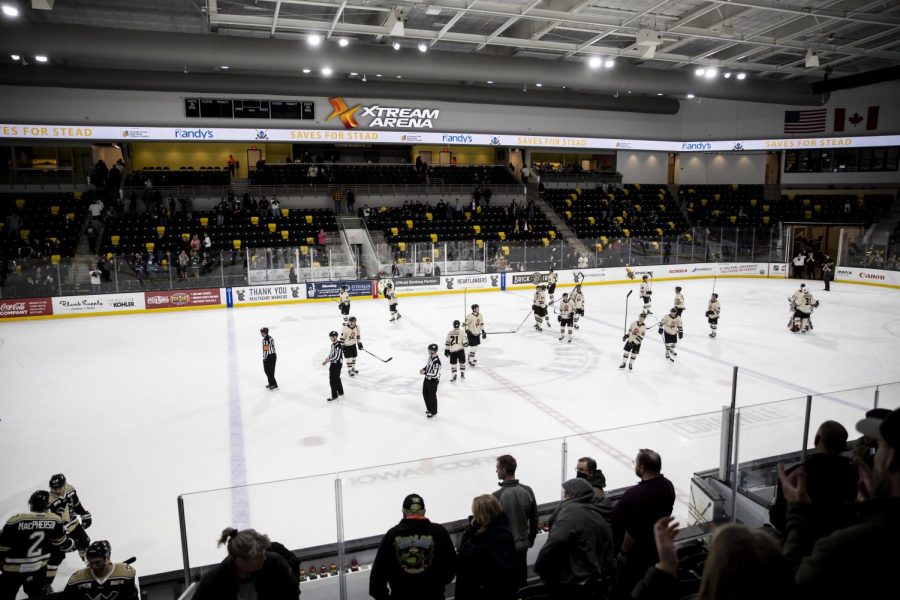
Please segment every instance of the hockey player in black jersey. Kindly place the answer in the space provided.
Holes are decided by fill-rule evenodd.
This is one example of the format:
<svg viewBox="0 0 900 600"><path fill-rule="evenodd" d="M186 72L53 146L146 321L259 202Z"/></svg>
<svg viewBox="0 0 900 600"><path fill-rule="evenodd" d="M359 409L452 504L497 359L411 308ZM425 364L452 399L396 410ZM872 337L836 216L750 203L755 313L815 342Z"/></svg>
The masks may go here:
<svg viewBox="0 0 900 600"><path fill-rule="evenodd" d="M65 589L65 600L93 600L100 599L135 600L139 599L136 572L129 564L121 563L112 563L111 558L111 546L107 540L94 541L89 547L86 553L86 559L88 566L75 572L70 578Z"/></svg>
<svg viewBox="0 0 900 600"><path fill-rule="evenodd" d="M68 537L74 541L74 546L83 560L91 540L85 530L92 525L92 514L84 508L74 487L68 483L64 474L59 473L52 476L49 481L50 492L49 497L49 509L62 518ZM51 554L47 568L47 586L51 585L66 554L59 548L55 548Z"/></svg>

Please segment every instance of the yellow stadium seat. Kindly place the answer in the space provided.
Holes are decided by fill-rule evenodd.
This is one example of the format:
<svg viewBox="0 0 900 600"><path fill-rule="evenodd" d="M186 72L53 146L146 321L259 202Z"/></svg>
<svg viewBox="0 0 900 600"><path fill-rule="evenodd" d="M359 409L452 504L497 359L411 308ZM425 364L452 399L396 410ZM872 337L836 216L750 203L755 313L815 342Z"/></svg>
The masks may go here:
<svg viewBox="0 0 900 600"><path fill-rule="evenodd" d="M208 225L209 220L208 217L201 217L199 220L201 226L203 227L207 227Z"/></svg>
<svg viewBox="0 0 900 600"><path fill-rule="evenodd" d="M548 230L548 235L551 239L555 239L556 238L556 234L555 230Z"/></svg>
<svg viewBox="0 0 900 600"><path fill-rule="evenodd" d="M269 223L268 222L267 227L270 233L274 233L276 229L276 224L274 223Z"/></svg>
<svg viewBox="0 0 900 600"><path fill-rule="evenodd" d="M288 217L289 215L289 209L285 208L281 208L280 211L282 217Z"/></svg>
<svg viewBox="0 0 900 600"><path fill-rule="evenodd" d="M153 242L149 242L145 244L146 250L149 252L153 252L155 248L155 243Z"/></svg>
<svg viewBox="0 0 900 600"><path fill-rule="evenodd" d="M634 184L635 189L639 190L641 189L641 185L636 183L637 184Z"/></svg>
<svg viewBox="0 0 900 600"><path fill-rule="evenodd" d="M313 216L311 215L305 215L305 220L307 224L312 224L313 222Z"/></svg>
<svg viewBox="0 0 900 600"><path fill-rule="evenodd" d="M704 198L703 197L700 201L701 205L703 206L707 206L708 204L708 199Z"/></svg>
<svg viewBox="0 0 900 600"><path fill-rule="evenodd" d="M465 211L464 213L466 220L471 220L471 215L473 214L469 211Z"/></svg>
<svg viewBox="0 0 900 600"><path fill-rule="evenodd" d="M260 224L259 223L259 217L257 216L253 216L250 218L251 224L256 225Z"/></svg>
<svg viewBox="0 0 900 600"><path fill-rule="evenodd" d="M595 245L597 251L600 252L603 250L603 244L598 243L596 246Z"/></svg>
<svg viewBox="0 0 900 600"><path fill-rule="evenodd" d="M572 216L572 215L571 211L565 211L564 213L565 215L567 220L571 220Z"/></svg>
<svg viewBox="0 0 900 600"><path fill-rule="evenodd" d="M440 249L439 247L435 247L432 251L432 255L434 259L440 259Z"/></svg>
<svg viewBox="0 0 900 600"><path fill-rule="evenodd" d="M572 201L577 199L577 194L573 193L571 195L570 193L570 198L566 200L567 205L571 206Z"/></svg>
<svg viewBox="0 0 900 600"><path fill-rule="evenodd" d="M433 219L433 215L431 212L427 212L425 216L428 221L432 221Z"/></svg>
<svg viewBox="0 0 900 600"><path fill-rule="evenodd" d="M737 223L737 216L733 215L732 214L729 218L730 223L735 224Z"/></svg>
<svg viewBox="0 0 900 600"><path fill-rule="evenodd" d="M111 252L108 252L106 256L107 261L111 261L115 255Z"/></svg>
<svg viewBox="0 0 900 600"><path fill-rule="evenodd" d="M392 236L397 236L399 235L399 231L397 227L391 227L390 230L392 234Z"/></svg>
<svg viewBox="0 0 900 600"><path fill-rule="evenodd" d="M24 208L26 201L24 198L17 198L15 202L17 208L22 209L20 208Z"/></svg>
<svg viewBox="0 0 900 600"><path fill-rule="evenodd" d="M608 195L607 196L610 201L615 199L615 195L612 193L608 193Z"/></svg>
<svg viewBox="0 0 900 600"><path fill-rule="evenodd" d="M575 192L578 197L580 197L582 193L582 191L580 188L576 188Z"/></svg>
<svg viewBox="0 0 900 600"><path fill-rule="evenodd" d="M484 247L484 243L483 240L479 239L476 239L476 244L479 249L480 247L480 249Z"/></svg>
<svg viewBox="0 0 900 600"><path fill-rule="evenodd" d="M169 263L167 259L163 258L162 260L161 258L160 264L162 267L167 268Z"/></svg>
<svg viewBox="0 0 900 600"><path fill-rule="evenodd" d="M804 212L804 218L808 220L812 218L812 211L807 210L805 211Z"/></svg>
<svg viewBox="0 0 900 600"><path fill-rule="evenodd" d="M794 192L789 192L788 191L787 196L789 200L794 200L795 198L796 193Z"/></svg>
<svg viewBox="0 0 900 600"><path fill-rule="evenodd" d="M160 235L164 235L165 233L166 227L164 226L157 226L156 229L157 234Z"/></svg>
<svg viewBox="0 0 900 600"><path fill-rule="evenodd" d="M639 213L642 210L641 205L637 204L634 205L635 211Z"/></svg>
<svg viewBox="0 0 900 600"><path fill-rule="evenodd" d="M287 240L289 237L289 231L287 230L281 230L280 234L281 234L283 240Z"/></svg>
<svg viewBox="0 0 900 600"><path fill-rule="evenodd" d="M309 254L309 250L308 246L304 245L305 246L300 246L300 248L301 254L305 256Z"/></svg>
<svg viewBox="0 0 900 600"><path fill-rule="evenodd" d="M768 212L770 209L770 205L766 204L763 205L763 210L764 212Z"/></svg>
<svg viewBox="0 0 900 600"><path fill-rule="evenodd" d="M822 208L823 207L819 204L814 205L814 207L815 212L821 212Z"/></svg>
<svg viewBox="0 0 900 600"><path fill-rule="evenodd" d="M660 212L664 212L666 211L666 207L665 204L659 204Z"/></svg>
<svg viewBox="0 0 900 600"><path fill-rule="evenodd" d="M411 220L406 220L405 223L408 229L413 229L413 221Z"/></svg>
<svg viewBox="0 0 900 600"><path fill-rule="evenodd" d="M568 199L566 199L565 202L567 208L571 208L572 206L572 200Z"/></svg>
<svg viewBox="0 0 900 600"><path fill-rule="evenodd" d="M589 224L593 225L597 222L596 221L595 217L591 216L588 217Z"/></svg>
<svg viewBox="0 0 900 600"><path fill-rule="evenodd" d="M501 250L504 256L508 256L510 254L510 250L509 247L504 245L505 246L501 246Z"/></svg>
<svg viewBox="0 0 900 600"><path fill-rule="evenodd" d="M603 245L609 244L608 243L608 238L605 236L600 236L600 240Z"/></svg>
<svg viewBox="0 0 900 600"><path fill-rule="evenodd" d="M181 238L185 241L189 241L190 239L190 234L185 232L181 234Z"/></svg>
<svg viewBox="0 0 900 600"><path fill-rule="evenodd" d="M757 199L754 198L750 200L750 204L752 207L756 207L757 205Z"/></svg>
<svg viewBox="0 0 900 600"><path fill-rule="evenodd" d="M506 240L506 236L505 232L501 232L503 231L499 232L498 233L498 238L502 241Z"/></svg>
<svg viewBox="0 0 900 600"><path fill-rule="evenodd" d="M669 229L674 229L675 227L675 223L671 221L669 221L668 224Z"/></svg>
<svg viewBox="0 0 900 600"><path fill-rule="evenodd" d="M73 221L75 218L75 213L67 213L66 216L67 221Z"/></svg>
<svg viewBox="0 0 900 600"><path fill-rule="evenodd" d="M624 237L630 237L630 230L628 229L622 229Z"/></svg>
<svg viewBox="0 0 900 600"><path fill-rule="evenodd" d="M398 247L400 251L405 251L406 249L406 243L404 242L398 242Z"/></svg>
<svg viewBox="0 0 900 600"><path fill-rule="evenodd" d="M473 225L473 228L474 232L476 235L481 233L481 226L479 225Z"/></svg>
<svg viewBox="0 0 900 600"><path fill-rule="evenodd" d="M657 235L662 236L663 234L663 230L660 228L656 228Z"/></svg>
<svg viewBox="0 0 900 600"><path fill-rule="evenodd" d="M653 250L659 250L659 243L656 241L652 241L651 244L651 248L652 246Z"/></svg>
<svg viewBox="0 0 900 600"><path fill-rule="evenodd" d="M56 215L58 215L60 208L59 206L51 206L51 214L55 216Z"/></svg>
<svg viewBox="0 0 900 600"><path fill-rule="evenodd" d="M306 240L307 245L314 245L315 243L315 239L312 237L307 237Z"/></svg>
<svg viewBox="0 0 900 600"><path fill-rule="evenodd" d="M430 238L433 243L437 243L438 241L438 235L435 233L431 233L430 236Z"/></svg>
<svg viewBox="0 0 900 600"><path fill-rule="evenodd" d="M477 214L481 214L482 210L482 208L481 206L477 206L476 208L476 212Z"/></svg>
<svg viewBox="0 0 900 600"><path fill-rule="evenodd" d="M713 199L716 201L718 201L721 199L721 195L717 193L713 195Z"/></svg>
<svg viewBox="0 0 900 600"><path fill-rule="evenodd" d="M624 220L622 216L616 216L615 219L616 223L621 225L622 223L623 225Z"/></svg>
<svg viewBox="0 0 900 600"><path fill-rule="evenodd" d="M623 188L622 190L624 195L629 195L629 189L627 188Z"/></svg>
<svg viewBox="0 0 900 600"><path fill-rule="evenodd" d="M690 242L691 240L692 242L692 235L689 233L685 233L684 236L686 241Z"/></svg>
<svg viewBox="0 0 900 600"><path fill-rule="evenodd" d="M24 240L28 240L30 235L30 230L26 229L22 230L20 230L19 235L20 235L20 239Z"/></svg>
<svg viewBox="0 0 900 600"><path fill-rule="evenodd" d="M545 247L548 246L549 246L550 242L548 238L542 238L542 241Z"/></svg>
<svg viewBox="0 0 900 600"><path fill-rule="evenodd" d="M120 242L120 236L118 235L112 235L110 239L113 246L118 246Z"/></svg>
<svg viewBox="0 0 900 600"><path fill-rule="evenodd" d="M83 192L79 191L75 191L73 195L76 200L80 200L82 197Z"/></svg>
<svg viewBox="0 0 900 600"><path fill-rule="evenodd" d="M811 202L809 198L805 198L804 200L803 198L803 205L806 206L810 206Z"/></svg>
<svg viewBox="0 0 900 600"><path fill-rule="evenodd" d="M736 184L731 184L731 188L734 192L735 191L738 189L738 185Z"/></svg>
<svg viewBox="0 0 900 600"><path fill-rule="evenodd" d="M312 267L315 268L321 268L321 263L318 261L313 261L312 263Z"/></svg>
<svg viewBox="0 0 900 600"><path fill-rule="evenodd" d="M764 224L769 224L770 220L770 217L768 216L763 216L762 220Z"/></svg>
<svg viewBox="0 0 900 600"><path fill-rule="evenodd" d="M51 264L55 265L59 263L61 258L61 256L57 254L53 254L55 255L51 255Z"/></svg>

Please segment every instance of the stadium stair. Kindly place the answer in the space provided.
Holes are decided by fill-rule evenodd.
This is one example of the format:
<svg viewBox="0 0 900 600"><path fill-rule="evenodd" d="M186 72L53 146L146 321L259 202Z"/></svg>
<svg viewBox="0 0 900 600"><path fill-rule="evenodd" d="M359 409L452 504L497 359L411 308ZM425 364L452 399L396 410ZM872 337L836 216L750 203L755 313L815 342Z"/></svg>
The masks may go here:
<svg viewBox="0 0 900 600"><path fill-rule="evenodd" d="M532 183L528 183L527 187L526 202L533 200L541 210L555 229L563 238L566 243L572 245L579 254L590 256L591 252L588 248L582 241L578 239L575 233L565 222L550 205L541 198L538 192L538 184Z"/></svg>

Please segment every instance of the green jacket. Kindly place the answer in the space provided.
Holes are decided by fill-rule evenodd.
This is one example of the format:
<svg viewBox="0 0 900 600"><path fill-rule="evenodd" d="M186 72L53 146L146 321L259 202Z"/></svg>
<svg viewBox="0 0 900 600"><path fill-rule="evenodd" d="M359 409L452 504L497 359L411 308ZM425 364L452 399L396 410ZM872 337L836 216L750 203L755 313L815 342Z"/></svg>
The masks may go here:
<svg viewBox="0 0 900 600"><path fill-rule="evenodd" d="M885 590L894 586L890 579L900 564L900 497L869 499L857 505L858 523L816 540L812 506L808 504L789 503L787 514L787 534L784 545L784 555L794 568L800 598L813 598L817 600L859 598L885 598Z"/></svg>

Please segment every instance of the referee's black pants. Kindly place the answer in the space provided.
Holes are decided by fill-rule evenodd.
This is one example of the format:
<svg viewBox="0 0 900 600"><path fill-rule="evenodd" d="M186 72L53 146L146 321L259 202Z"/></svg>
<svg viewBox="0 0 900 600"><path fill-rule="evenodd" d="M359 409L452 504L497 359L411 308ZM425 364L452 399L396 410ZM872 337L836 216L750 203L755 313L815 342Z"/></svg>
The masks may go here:
<svg viewBox="0 0 900 600"><path fill-rule="evenodd" d="M341 376L342 362L332 362L329 366L329 378L331 390L331 398L336 398L340 395L344 395L344 390L342 385Z"/></svg>
<svg viewBox="0 0 900 600"><path fill-rule="evenodd" d="M439 381L438 379L429 379L425 378L423 382L423 396L425 403L427 412L431 413L432 415L436 415L438 411L438 405L436 393Z"/></svg>
<svg viewBox="0 0 900 600"><path fill-rule="evenodd" d="M265 373L268 379L268 385L272 387L278 387L275 377L275 369L277 356L275 353L264 358L263 364Z"/></svg>

